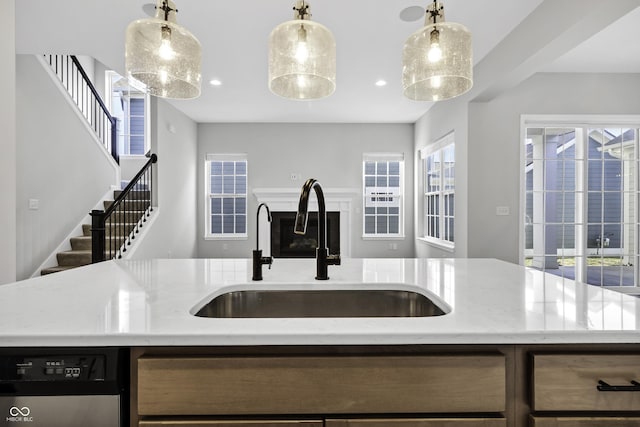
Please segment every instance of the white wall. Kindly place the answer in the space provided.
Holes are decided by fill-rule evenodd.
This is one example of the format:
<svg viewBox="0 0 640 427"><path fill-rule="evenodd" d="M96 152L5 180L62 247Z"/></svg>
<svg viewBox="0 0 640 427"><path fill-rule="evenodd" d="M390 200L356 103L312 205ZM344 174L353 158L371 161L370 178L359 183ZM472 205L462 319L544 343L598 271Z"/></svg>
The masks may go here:
<svg viewBox="0 0 640 427"><path fill-rule="evenodd" d="M16 105L15 76L15 0L5 0L2 4L2 12L0 16L0 90L2 96L0 100L0 127L2 134L0 141L0 194L2 201L2 209L0 209L0 258L0 284L16 281L16 138L15 109Z"/></svg>
<svg viewBox="0 0 640 427"><path fill-rule="evenodd" d="M415 252L417 257L467 257L467 202L468 184L467 179L468 157L467 153L468 139L468 112L467 103L456 100L437 103L422 117L415 124L415 158L416 206L414 219L415 223L416 236L424 236L423 224L424 212L423 196L424 192L423 164L417 151L434 143L447 134L454 131L455 141L455 194L454 233L455 247L453 251L445 250L419 239L415 239Z"/></svg>
<svg viewBox="0 0 640 427"><path fill-rule="evenodd" d="M158 215L149 232L136 249L132 258L137 259L162 258L196 258L196 205L196 193L199 184L196 179L197 139L197 124L165 101L152 97L151 102L152 129L151 136L151 152L157 154L158 162L154 165L155 171L154 181L155 187L154 203L158 206Z"/></svg>
<svg viewBox="0 0 640 427"><path fill-rule="evenodd" d="M407 195L405 207L405 239L398 241L382 241L362 240L362 195L356 195L353 200L351 257L412 257L414 253L413 246L413 178L413 125L409 124L244 124L199 124L198 129L199 148L198 153L198 257L250 257L255 245L255 215L257 204L252 192L254 188L293 188L300 189L307 178L316 178L324 188L356 188L361 192L362 182L362 155L366 152L401 152L405 154L405 191ZM248 181L248 229L249 239L240 241L204 241L204 162L207 153L247 153L249 162ZM300 179L296 181L291 180L291 173L300 174ZM397 243L397 250L389 250L389 243Z"/></svg>
<svg viewBox="0 0 640 427"><path fill-rule="evenodd" d="M94 206L113 184L117 183L117 166L82 121L72 104L35 57L31 55L16 55L16 89L17 175L17 278L22 279L29 277ZM37 199L40 207L36 210L29 209L29 199Z"/></svg>
<svg viewBox="0 0 640 427"><path fill-rule="evenodd" d="M482 103L471 103L469 108L468 185L468 209L469 215L468 257L491 257L517 263L519 250L520 150L520 122L522 114L640 114L640 74L559 74L541 73L533 76L515 88L490 102ZM496 216L495 206L509 206L510 216Z"/></svg>

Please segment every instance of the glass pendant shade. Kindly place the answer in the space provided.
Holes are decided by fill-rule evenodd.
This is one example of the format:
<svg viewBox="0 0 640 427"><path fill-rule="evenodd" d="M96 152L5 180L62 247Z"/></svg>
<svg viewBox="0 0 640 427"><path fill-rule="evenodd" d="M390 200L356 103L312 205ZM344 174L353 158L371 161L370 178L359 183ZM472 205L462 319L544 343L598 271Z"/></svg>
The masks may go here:
<svg viewBox="0 0 640 427"><path fill-rule="evenodd" d="M175 9L172 2L158 0L157 14L155 18L136 20L129 25L126 32L125 60L127 75L145 84L150 94L158 97L182 99L196 98L200 95L201 87L201 47L199 41L187 30L175 22Z"/></svg>
<svg viewBox="0 0 640 427"><path fill-rule="evenodd" d="M269 39L269 88L274 94L287 98L300 100L317 99L331 95L335 91L336 83L336 47L335 40L330 30L318 23L305 19L295 19L283 23L276 27L272 32Z"/></svg>
<svg viewBox="0 0 640 427"><path fill-rule="evenodd" d="M458 96L468 91L473 86L473 67L471 34L464 25L451 22L439 22L429 24L417 31L408 38L403 49L403 76L402 80L404 96L410 99L420 101L440 101Z"/></svg>

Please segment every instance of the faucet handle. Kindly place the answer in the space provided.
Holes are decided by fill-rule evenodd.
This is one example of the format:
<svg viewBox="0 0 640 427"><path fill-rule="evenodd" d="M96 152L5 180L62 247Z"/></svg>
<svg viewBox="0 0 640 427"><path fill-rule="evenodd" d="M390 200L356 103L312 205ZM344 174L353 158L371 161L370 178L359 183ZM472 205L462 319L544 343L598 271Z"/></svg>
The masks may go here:
<svg viewBox="0 0 640 427"><path fill-rule="evenodd" d="M270 256L266 257L262 257L261 259L261 263L264 264L268 265L268 269L270 270L273 263L273 256Z"/></svg>
<svg viewBox="0 0 640 427"><path fill-rule="evenodd" d="M327 264L330 265L341 265L341 259L340 254L337 254L333 255L328 255L327 258Z"/></svg>

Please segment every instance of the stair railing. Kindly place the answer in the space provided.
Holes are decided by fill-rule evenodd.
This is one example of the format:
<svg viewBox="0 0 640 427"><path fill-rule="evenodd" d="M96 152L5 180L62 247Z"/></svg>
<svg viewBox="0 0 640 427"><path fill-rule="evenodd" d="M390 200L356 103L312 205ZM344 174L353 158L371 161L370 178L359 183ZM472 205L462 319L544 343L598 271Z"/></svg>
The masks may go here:
<svg viewBox="0 0 640 427"><path fill-rule="evenodd" d="M119 158L117 138L117 119L112 116L76 56L72 55L44 55L45 59L49 64L95 133L98 138L118 164Z"/></svg>
<svg viewBox="0 0 640 427"><path fill-rule="evenodd" d="M157 162L157 154L151 154L148 161L114 201L104 210L92 210L90 214L92 218L92 263L100 262L111 259L121 258L147 220L153 210L153 164Z"/></svg>

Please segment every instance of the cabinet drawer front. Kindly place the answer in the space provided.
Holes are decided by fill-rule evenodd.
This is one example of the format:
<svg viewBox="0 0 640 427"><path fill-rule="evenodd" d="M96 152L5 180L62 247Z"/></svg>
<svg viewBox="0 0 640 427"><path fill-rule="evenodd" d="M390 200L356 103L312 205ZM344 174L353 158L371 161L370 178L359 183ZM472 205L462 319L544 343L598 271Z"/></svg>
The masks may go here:
<svg viewBox="0 0 640 427"><path fill-rule="evenodd" d="M388 419L340 419L339 420L327 419L324 427L506 427L506 420L503 418L449 418L427 419L422 418L410 419Z"/></svg>
<svg viewBox="0 0 640 427"><path fill-rule="evenodd" d="M604 427L636 427L640 426L640 418L630 417L532 417L530 427Z"/></svg>
<svg viewBox="0 0 640 427"><path fill-rule="evenodd" d="M140 421L138 425L140 427L228 427L323 427L323 420L290 420L246 421L242 420L234 421L202 420L181 420L168 420Z"/></svg>
<svg viewBox="0 0 640 427"><path fill-rule="evenodd" d="M533 411L640 411L640 391L601 391L597 389L598 381L602 380L611 385L618 385L631 386L630 380L640 381L640 355L606 355L602 354L594 355L583 354L573 355L542 355L538 354L533 356Z"/></svg>
<svg viewBox="0 0 640 427"><path fill-rule="evenodd" d="M481 355L445 356L333 357L272 357L221 358L215 357L145 357L138 359L138 411L140 415L211 415L387 413L452 412L502 412L505 408L505 357L501 354Z"/></svg>

